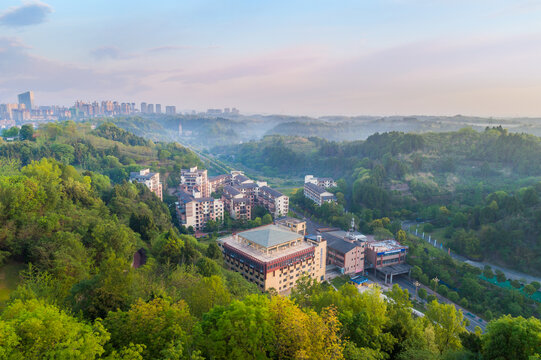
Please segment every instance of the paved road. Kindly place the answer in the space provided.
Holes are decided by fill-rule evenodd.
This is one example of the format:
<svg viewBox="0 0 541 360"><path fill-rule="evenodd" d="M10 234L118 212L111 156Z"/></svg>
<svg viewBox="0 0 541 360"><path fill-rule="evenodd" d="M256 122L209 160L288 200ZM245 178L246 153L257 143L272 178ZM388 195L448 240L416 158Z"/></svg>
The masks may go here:
<svg viewBox="0 0 541 360"><path fill-rule="evenodd" d="M499 270L503 272L507 278L524 282L529 282L536 281L541 282L541 277L537 277L532 275L526 274L499 266L486 262L478 261L474 261L470 260L465 257L455 253L451 251L451 257L458 261L463 262L481 269L484 269L485 265L489 265L494 271ZM421 224L414 222L406 222L406 221L402 223L402 228L405 230L412 229L411 233L415 233L415 227ZM418 234L421 236L421 233Z"/></svg>
<svg viewBox="0 0 541 360"><path fill-rule="evenodd" d="M479 326L484 333L486 326L486 322L479 317L473 314L469 311L463 308L438 294L433 291L429 288L421 284L421 287L426 288L428 295L432 294L438 297L439 302L442 303L453 304L457 310L461 310L464 315L464 317L468 319L470 324L466 327L469 331L474 332L476 326ZM415 287L412 282L407 277L403 276L399 276L393 279L395 283L403 289L407 289L410 294L412 298L417 299L417 301L426 302L416 296L416 291Z"/></svg>

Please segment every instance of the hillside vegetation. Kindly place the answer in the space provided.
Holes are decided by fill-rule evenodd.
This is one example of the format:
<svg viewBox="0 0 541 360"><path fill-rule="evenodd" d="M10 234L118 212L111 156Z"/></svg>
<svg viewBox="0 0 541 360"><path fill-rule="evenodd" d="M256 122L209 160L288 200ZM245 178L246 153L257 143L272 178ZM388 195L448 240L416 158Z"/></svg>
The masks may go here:
<svg viewBox="0 0 541 360"><path fill-rule="evenodd" d="M476 260L485 259L532 274L541 274L541 245L538 221L541 211L538 199L541 194L541 139L532 135L510 133L499 126L479 132L468 129L445 133L408 134L397 132L374 134L364 141L333 142L317 138L267 136L261 140L234 146L214 148L214 152L223 160L230 163L240 163L269 177L274 177L281 173L296 176L300 181L305 174L333 177L339 179L336 193L342 207L329 211L311 210L320 220L344 227L349 223L349 217L344 214L344 207L352 212L360 222L362 231L370 232L369 224L374 220L385 216L399 220L412 220L421 218L430 222L444 237L445 244L460 253Z"/></svg>

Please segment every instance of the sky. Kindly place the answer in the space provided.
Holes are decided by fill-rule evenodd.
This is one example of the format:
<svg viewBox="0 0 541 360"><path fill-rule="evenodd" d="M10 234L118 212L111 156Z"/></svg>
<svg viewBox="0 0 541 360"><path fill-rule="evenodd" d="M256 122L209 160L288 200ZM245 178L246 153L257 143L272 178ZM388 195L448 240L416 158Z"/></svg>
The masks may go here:
<svg viewBox="0 0 541 360"><path fill-rule="evenodd" d="M332 115L469 115L503 117L520 116L541 116L541 0L333 0L284 1L128 0L54 0L36 1L0 0L0 103L16 102L16 94L33 89L37 105L71 105L77 99L88 101L109 99L124 102L144 102L178 106L177 110L237 107L244 113L284 114L317 116Z"/></svg>

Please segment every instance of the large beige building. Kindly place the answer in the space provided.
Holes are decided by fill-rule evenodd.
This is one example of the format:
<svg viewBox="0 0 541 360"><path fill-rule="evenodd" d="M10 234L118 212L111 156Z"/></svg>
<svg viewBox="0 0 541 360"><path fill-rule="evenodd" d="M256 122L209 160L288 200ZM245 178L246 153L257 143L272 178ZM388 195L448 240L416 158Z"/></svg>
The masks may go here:
<svg viewBox="0 0 541 360"><path fill-rule="evenodd" d="M241 232L217 240L223 252L226 265L232 270L239 272L248 280L256 284L262 292L270 289L274 289L279 292L287 292L295 286L297 280L305 274L319 281L324 281L326 266L326 241L319 237L313 240L306 238L302 235L276 225L268 225Z"/></svg>
<svg viewBox="0 0 541 360"><path fill-rule="evenodd" d="M152 173L149 169L145 169L138 172L130 172L130 182L136 182L141 183L145 185L162 200L163 200L162 184L160 182L160 177L159 173Z"/></svg>

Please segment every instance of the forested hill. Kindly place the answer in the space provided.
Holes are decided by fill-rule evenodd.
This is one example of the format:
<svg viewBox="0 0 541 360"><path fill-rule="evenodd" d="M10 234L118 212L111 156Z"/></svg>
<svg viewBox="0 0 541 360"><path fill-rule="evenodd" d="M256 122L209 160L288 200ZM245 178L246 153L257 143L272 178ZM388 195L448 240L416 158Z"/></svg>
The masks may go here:
<svg viewBox="0 0 541 360"><path fill-rule="evenodd" d="M337 290L303 275L288 298L271 291L262 295L256 286L238 273L227 270L214 236L199 241L174 227L168 206L143 185L122 181L126 171L144 165L167 170L199 163L193 154L176 144L153 144L108 124L94 129L70 123L45 125L34 134L31 128L25 127L20 141L0 144L0 276L7 266L22 266L26 269L17 278L18 286L5 293L4 278L0 277L0 359L164 360L239 359L390 359L529 359L541 353L541 322L535 318L503 316L489 322L486 333L466 331L467 318L453 306L432 301L426 306L426 317L414 317L408 292L396 286L383 296L378 288L361 293L353 284L345 284ZM522 300L518 313L538 314L531 303ZM135 264L134 253L142 255L147 262ZM113 183L106 173L120 180Z"/></svg>
<svg viewBox="0 0 541 360"><path fill-rule="evenodd" d="M480 132L465 128L457 132L413 134L394 132L371 135L366 141L332 142L318 138L268 136L259 141L234 146L214 148L214 153L227 162L238 163L271 177L286 176L297 178L301 186L304 174L333 177L339 180L338 197L346 208L355 213L364 231L369 231L368 225L373 219L386 216L399 220L422 218L431 222L439 239L454 250L476 260L485 259L533 274L541 274L541 247L539 221L541 206L538 200L541 193L541 138L531 135L510 133L499 126ZM333 210L332 215L319 214L320 219L340 226L349 223Z"/></svg>
<svg viewBox="0 0 541 360"><path fill-rule="evenodd" d="M72 165L80 169L99 172L108 176L114 182L118 183L128 179L130 171L137 171L142 168L147 167L159 172L166 177L170 184L176 186L180 178L180 168L198 165L202 165L197 155L188 149L177 143L152 142L122 129L111 123L104 123L93 129L90 123L76 123L71 122L45 124L33 132L30 141L18 141L8 142L0 140L0 158L19 161L23 165L27 165L33 160L39 160L44 157L52 158L66 165Z"/></svg>

